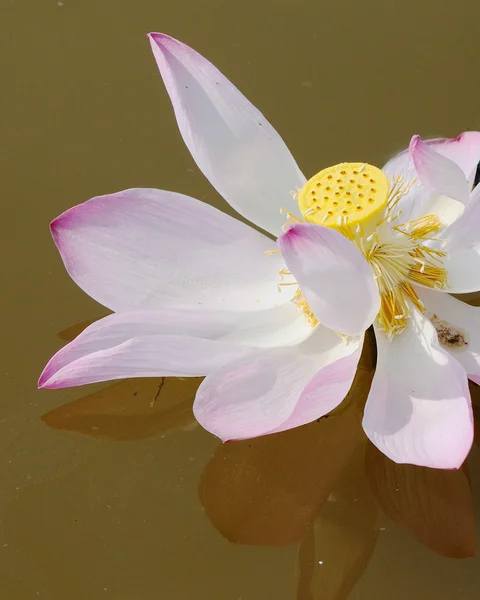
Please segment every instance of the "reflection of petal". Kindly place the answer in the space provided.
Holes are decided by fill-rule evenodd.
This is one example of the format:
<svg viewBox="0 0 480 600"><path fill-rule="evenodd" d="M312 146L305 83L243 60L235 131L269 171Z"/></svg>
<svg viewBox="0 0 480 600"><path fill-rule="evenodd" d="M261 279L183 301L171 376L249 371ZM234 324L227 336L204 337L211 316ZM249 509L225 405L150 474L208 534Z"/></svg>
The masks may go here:
<svg viewBox="0 0 480 600"><path fill-rule="evenodd" d="M473 306L480 306L480 292L470 292L472 293L458 294L453 294L456 298Z"/></svg>
<svg viewBox="0 0 480 600"><path fill-rule="evenodd" d="M200 499L209 519L221 534L232 542L249 544L280 545L295 543L304 537L312 525L318 511L328 496L333 485L351 456L362 433L358 408L364 404L372 376L370 346L366 341L358 373L345 402L329 416L302 427L260 438L228 443L220 446L203 472L199 490Z"/></svg>
<svg viewBox="0 0 480 600"><path fill-rule="evenodd" d="M394 463L378 451L372 444L368 446L366 460L366 473L378 502L387 516L410 531L416 539L432 550L443 556L460 558L473 556L475 551L475 524L470 483L465 465L458 470L447 471Z"/></svg>
<svg viewBox="0 0 480 600"><path fill-rule="evenodd" d="M302 543L299 550L297 600L344 600L362 575L370 560L376 543L378 533L379 509L365 478L363 466L364 456L364 448L359 447L348 467L335 486L330 498L321 511L309 536Z"/></svg>
<svg viewBox="0 0 480 600"><path fill-rule="evenodd" d="M470 381L469 384L473 408L474 422L474 440L476 444L480 446L480 386Z"/></svg>
<svg viewBox="0 0 480 600"><path fill-rule="evenodd" d="M65 341L69 342L76 338L80 333L90 325L98 319L89 319L76 324L61 331L57 334L59 338Z"/></svg>
<svg viewBox="0 0 480 600"><path fill-rule="evenodd" d="M193 398L200 382L200 378L186 380L167 378L162 385L162 379L131 379L108 387L58 408L42 416L42 420L49 426L55 429L77 433L103 440L116 441L133 441L158 435L190 425L194 420L192 409Z"/></svg>

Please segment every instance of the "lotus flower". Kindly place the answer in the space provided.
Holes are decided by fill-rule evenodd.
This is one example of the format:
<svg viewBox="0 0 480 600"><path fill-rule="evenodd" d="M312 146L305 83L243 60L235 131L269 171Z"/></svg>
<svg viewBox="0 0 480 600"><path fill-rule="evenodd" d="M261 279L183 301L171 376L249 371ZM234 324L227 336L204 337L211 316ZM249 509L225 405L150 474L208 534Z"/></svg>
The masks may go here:
<svg viewBox="0 0 480 600"><path fill-rule="evenodd" d="M223 440L246 439L303 425L328 413L342 402L353 382L366 328L374 326L378 351L377 368L365 408L363 426L370 440L393 461L440 468L458 468L467 456L474 435L468 378L480 382L480 322L478 310L449 295L480 290L480 186L471 191L480 154L480 132L467 132L454 139L423 140L414 135L409 147L380 169L365 163L345 163L324 169L307 181L278 133L255 107L208 61L188 46L164 34L150 34L152 50L169 94L183 139L202 172L229 204L266 235L198 200L177 193L152 189L132 189L92 199L61 214L51 225L53 237L69 274L85 292L115 313L93 324L51 359L40 376L40 388L59 388L128 377L205 376L196 396L193 410L200 424Z"/></svg>

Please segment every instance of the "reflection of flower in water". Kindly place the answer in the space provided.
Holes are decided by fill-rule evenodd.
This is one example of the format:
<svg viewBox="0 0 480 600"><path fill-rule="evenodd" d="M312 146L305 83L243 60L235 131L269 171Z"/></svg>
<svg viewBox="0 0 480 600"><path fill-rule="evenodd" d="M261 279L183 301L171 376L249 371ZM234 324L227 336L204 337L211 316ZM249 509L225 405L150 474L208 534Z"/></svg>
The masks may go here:
<svg viewBox="0 0 480 600"><path fill-rule="evenodd" d="M380 508L389 517L408 530L418 541L439 554L451 557L472 556L475 548L474 523L470 485L466 469L445 471L395 464L368 443L361 429L361 415L373 370L373 357L364 352L360 369L348 399L341 410L304 427L266 437L220 445L205 467L199 485L200 500L210 521L222 535L234 543L273 546L299 543L297 598L301 600L336 600L346 597L367 566L379 535ZM168 379L151 409L151 404L158 391L159 380L137 380L116 384L47 414L44 419L49 426L106 440L135 440L190 426L193 421L191 410L195 387L190 380L181 381ZM474 401L480 400L479 387L472 389Z"/></svg>

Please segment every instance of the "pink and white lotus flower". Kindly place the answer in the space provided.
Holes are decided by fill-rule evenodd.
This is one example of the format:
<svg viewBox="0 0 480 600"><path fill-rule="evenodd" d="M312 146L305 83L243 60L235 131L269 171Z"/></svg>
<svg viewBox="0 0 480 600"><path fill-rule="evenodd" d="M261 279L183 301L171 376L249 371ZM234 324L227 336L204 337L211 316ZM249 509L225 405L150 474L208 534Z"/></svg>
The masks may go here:
<svg viewBox="0 0 480 600"><path fill-rule="evenodd" d="M323 416L342 402L354 378L366 328L374 326L378 350L377 368L364 412L363 426L369 439L393 461L440 468L457 468L464 460L472 444L473 424L468 379L480 382L480 311L448 294L480 291L480 185L471 191L480 152L480 132L467 132L454 139L423 140L414 135L409 148L394 158L382 170L365 163L345 163L324 169L307 181L278 133L252 104L208 61L186 45L164 34L150 34L152 50L169 94L181 134L199 168L227 202L244 217L275 238L270 237L204 203L179 193L150 189L132 189L92 199L61 214L50 227L69 275L85 292L115 313L91 325L50 360L40 377L40 388L58 388L129 377L174 376L205 376L193 405L196 418L206 429L225 440L249 438L296 427Z"/></svg>

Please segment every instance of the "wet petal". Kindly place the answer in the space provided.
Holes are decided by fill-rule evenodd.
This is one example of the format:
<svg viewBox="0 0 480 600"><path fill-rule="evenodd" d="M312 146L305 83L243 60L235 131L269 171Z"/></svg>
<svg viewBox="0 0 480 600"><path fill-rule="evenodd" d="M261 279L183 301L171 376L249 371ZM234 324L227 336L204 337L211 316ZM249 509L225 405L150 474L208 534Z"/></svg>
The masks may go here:
<svg viewBox="0 0 480 600"><path fill-rule="evenodd" d="M474 556L476 543L475 536L475 517L473 508L472 495L466 464L459 470L450 471L407 465L396 464L372 446L367 449L366 473L373 491L384 513L391 519L409 531L414 537L428 548L443 556L454 558L462 558Z"/></svg>
<svg viewBox="0 0 480 600"><path fill-rule="evenodd" d="M217 191L240 213L259 226L278 236L285 221L279 211L282 205L292 212L298 212L298 207L289 193L304 186L305 179L281 137L263 116L220 71L193 49L169 36L153 32L149 37L156 61L171 99L180 131L186 144L198 166Z"/></svg>
<svg viewBox="0 0 480 600"><path fill-rule="evenodd" d="M280 295L277 290L278 270L282 268L281 257L264 255L265 251L273 247L269 239L242 223L206 204L184 195L152 189L132 189L109 195L94 198L65 212L52 223L52 233L69 274L84 291L101 303L115 311L128 310L134 308L157 308L165 304L181 303L202 304L219 308L255 310L288 300L287 294Z"/></svg>
<svg viewBox="0 0 480 600"><path fill-rule="evenodd" d="M372 323L380 309L380 298L372 271L365 258L354 244L344 236L335 230L310 224L299 224L291 227L279 240L279 245L287 266L298 283L308 304L321 323L346 335L356 335L364 332Z"/></svg>
<svg viewBox="0 0 480 600"><path fill-rule="evenodd" d="M186 306L166 307L158 311L149 310L112 314L90 325L73 341L57 352L44 369L39 382L40 387L50 387L49 382L53 379L59 383L56 375L60 370L67 378L79 361L91 356L93 362L98 352L114 351L118 347L136 338L144 338L148 336L175 336L198 339L196 344L200 344L200 339L215 340L224 344L241 344L245 346L264 347L293 345L307 338L313 331L301 316L292 302L281 306L263 311L245 313L210 310L200 306ZM99 361L104 361L104 353ZM188 345L188 339L183 342Z"/></svg>
<svg viewBox="0 0 480 600"><path fill-rule="evenodd" d="M447 294L425 289L418 288L417 292L426 308L426 315L431 321L437 331L439 341L443 348L451 353L454 358L462 365L469 376L480 376L480 307L471 306Z"/></svg>
<svg viewBox="0 0 480 600"><path fill-rule="evenodd" d="M219 369L206 378L199 389L194 406L194 414L203 427L223 440L242 439L254 437L298 426L320 417L336 407L346 395L352 383L360 354L360 340L356 339L346 343L332 331L320 326L307 341L297 346L289 348L256 351Z"/></svg>
<svg viewBox="0 0 480 600"><path fill-rule="evenodd" d="M417 311L413 310L407 329L390 341L382 332L376 329L378 356L377 368L365 409L363 425L368 437L383 453L396 462L446 469L458 468L462 464L470 449L473 437L472 412L466 374L462 366L447 352L439 346L435 329L431 323Z"/></svg>

